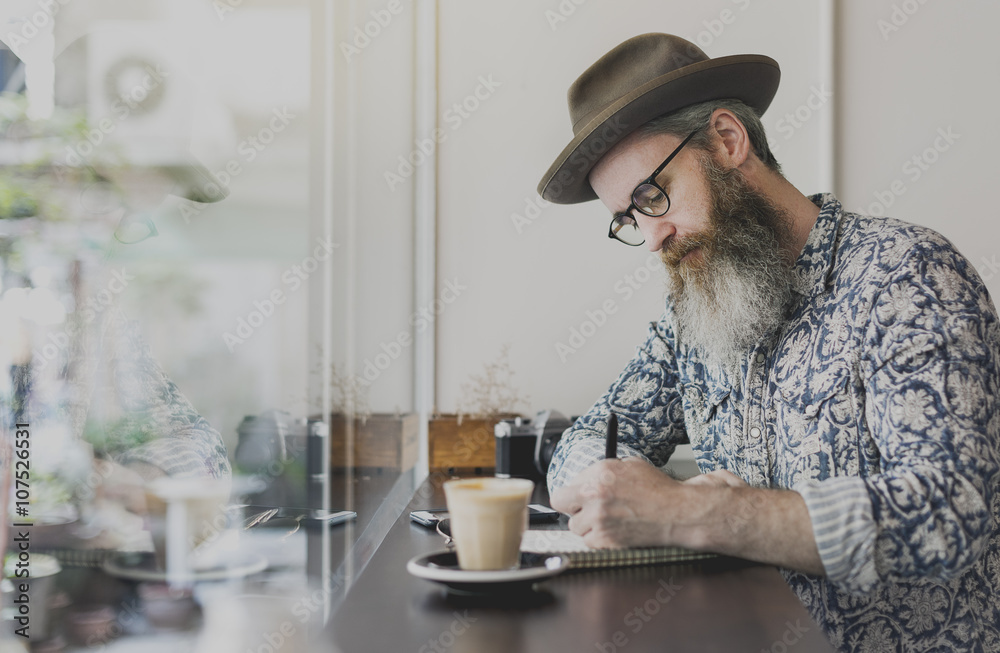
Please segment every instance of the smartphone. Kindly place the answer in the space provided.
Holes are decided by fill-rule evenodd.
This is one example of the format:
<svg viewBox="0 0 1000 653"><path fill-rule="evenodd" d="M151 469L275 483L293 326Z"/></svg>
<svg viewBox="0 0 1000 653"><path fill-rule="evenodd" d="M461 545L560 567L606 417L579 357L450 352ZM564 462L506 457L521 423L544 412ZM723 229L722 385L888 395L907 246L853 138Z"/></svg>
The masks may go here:
<svg viewBox="0 0 1000 653"><path fill-rule="evenodd" d="M448 513L446 508L438 508L436 509L419 510L410 512L410 517L412 521L429 528L435 528L438 522L448 517ZM558 520L559 512L549 507L539 504L529 504L529 523L533 524L542 523L553 522Z"/></svg>
<svg viewBox="0 0 1000 653"><path fill-rule="evenodd" d="M326 511L301 508L242 505L243 513L246 517L245 528L256 526L283 526L289 521L300 521L307 525L325 523L333 525L353 520L357 517L357 513L353 511Z"/></svg>

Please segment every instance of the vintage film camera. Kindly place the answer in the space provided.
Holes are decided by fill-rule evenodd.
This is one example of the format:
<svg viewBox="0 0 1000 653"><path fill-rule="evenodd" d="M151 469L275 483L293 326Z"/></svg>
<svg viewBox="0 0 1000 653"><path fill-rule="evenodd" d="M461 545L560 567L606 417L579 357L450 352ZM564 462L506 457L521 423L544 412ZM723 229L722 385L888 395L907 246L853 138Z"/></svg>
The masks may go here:
<svg viewBox="0 0 1000 653"><path fill-rule="evenodd" d="M516 477L540 481L544 479L556 445L565 430L574 422L557 411L549 409L538 413L534 419L526 421L521 418L507 419L496 424L494 429L496 445L496 476L503 478Z"/></svg>
<svg viewBox="0 0 1000 653"><path fill-rule="evenodd" d="M328 432L326 423L316 419L294 418L287 412L278 410L267 410L258 415L246 415L237 429L238 441L234 456L237 473L255 480L260 487L247 497L250 503L274 506L310 506L321 505L323 440Z"/></svg>

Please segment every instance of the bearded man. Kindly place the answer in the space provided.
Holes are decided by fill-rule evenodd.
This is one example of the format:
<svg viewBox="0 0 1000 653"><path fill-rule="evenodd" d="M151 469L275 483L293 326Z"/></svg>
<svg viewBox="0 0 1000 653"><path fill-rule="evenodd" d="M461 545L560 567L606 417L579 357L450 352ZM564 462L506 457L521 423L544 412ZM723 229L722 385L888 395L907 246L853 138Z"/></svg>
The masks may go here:
<svg viewBox="0 0 1000 653"><path fill-rule="evenodd" d="M568 92L575 137L545 175L538 189L545 200L569 204L599 198L613 214L609 236L660 253L669 275L665 311L620 377L560 441L547 475L553 507L571 516L569 526L593 547L676 545L775 564L834 646L846 651L1000 650L1000 538L994 518L1000 511L998 436L1000 429L1000 325L988 291L970 263L944 237L925 227L849 213L829 194L806 197L785 179L769 148L760 119L778 87L778 65L767 56L743 55L710 59L693 44L669 34L645 34L619 45L584 72ZM682 483L661 472L677 445L691 443L702 474ZM618 459L603 460L608 420L613 411L619 421Z"/></svg>

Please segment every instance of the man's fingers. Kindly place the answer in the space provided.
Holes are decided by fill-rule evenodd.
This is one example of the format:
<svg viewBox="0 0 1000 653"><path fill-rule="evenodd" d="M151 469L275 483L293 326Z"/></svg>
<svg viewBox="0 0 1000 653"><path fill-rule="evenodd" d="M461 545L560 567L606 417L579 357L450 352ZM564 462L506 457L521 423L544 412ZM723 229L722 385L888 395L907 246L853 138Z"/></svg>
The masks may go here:
<svg viewBox="0 0 1000 653"><path fill-rule="evenodd" d="M732 487L744 487L748 485L744 480L731 472L727 470L718 470L712 473L717 474L720 479L722 479L725 484Z"/></svg>
<svg viewBox="0 0 1000 653"><path fill-rule="evenodd" d="M581 511L571 516L568 522L568 527L570 531L584 537L593 529L587 516Z"/></svg>
<svg viewBox="0 0 1000 653"><path fill-rule="evenodd" d="M727 470L717 470L693 477L684 482L686 485L695 485L743 487L747 485L742 479Z"/></svg>
<svg viewBox="0 0 1000 653"><path fill-rule="evenodd" d="M552 508L560 512L571 516L577 513L581 510L582 506L579 495L578 486L572 485L558 489L550 497L550 504Z"/></svg>
<svg viewBox="0 0 1000 653"><path fill-rule="evenodd" d="M700 474L684 481L685 485L691 485L714 486L724 485L724 483L713 477L709 474Z"/></svg>

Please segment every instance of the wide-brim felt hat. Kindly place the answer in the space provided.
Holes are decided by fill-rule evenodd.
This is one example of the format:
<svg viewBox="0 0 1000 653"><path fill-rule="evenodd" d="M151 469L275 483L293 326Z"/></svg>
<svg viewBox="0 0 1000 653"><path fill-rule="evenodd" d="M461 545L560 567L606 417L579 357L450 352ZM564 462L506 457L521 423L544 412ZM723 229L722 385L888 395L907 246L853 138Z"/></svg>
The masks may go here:
<svg viewBox="0 0 1000 653"><path fill-rule="evenodd" d="M539 183L538 192L545 200L561 204L571 204L598 199L588 180L589 173L600 158L617 143L652 119L688 106L710 100L737 98L763 115L776 93L781 72L776 61L764 55L748 54L710 58L695 44L674 35L659 33L648 33L631 38L614 48L586 70L571 86L568 92L568 102L574 137L552 164Z"/></svg>

